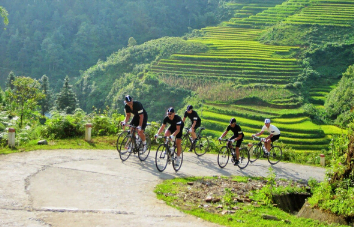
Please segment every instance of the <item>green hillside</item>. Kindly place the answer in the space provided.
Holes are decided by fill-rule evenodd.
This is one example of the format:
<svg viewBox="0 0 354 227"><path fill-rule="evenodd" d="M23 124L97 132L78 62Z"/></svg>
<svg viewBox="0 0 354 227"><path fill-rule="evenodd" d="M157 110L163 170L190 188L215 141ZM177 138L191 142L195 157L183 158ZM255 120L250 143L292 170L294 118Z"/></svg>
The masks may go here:
<svg viewBox="0 0 354 227"><path fill-rule="evenodd" d="M342 134L342 130L335 126L315 124L302 107L304 103L309 102L314 104L317 109L323 108L327 95L336 85L339 79L338 75L344 72L345 68L354 63L353 55L348 55L342 69L329 67L342 59L332 59L332 63L326 65L318 62L304 63L304 59L312 55L312 59L321 56L319 49L306 55L310 39L319 43L336 42L335 36L330 35L321 42L319 32L324 35L334 30L340 33L344 33L354 26L354 1L344 0L290 0L288 1L250 1L246 3L238 1L229 4L235 10L234 17L216 27L209 27L201 29L204 36L189 39L189 41L204 43L209 49L205 52L190 54L175 53L168 58L157 61L151 66L150 73L157 74L164 82L190 89L196 91L198 96L205 101L203 108L198 111L202 113L203 123L207 128L206 133L214 137L218 137L226 127L231 117L236 117L246 136L246 141L249 142L253 133L260 131L264 118L271 118L273 123L282 131L281 142L288 145L296 150L317 151L328 148L332 134ZM293 30L293 38L289 32L281 39L281 33L271 33L280 27L285 31ZM354 43L349 37L341 41L347 45ZM265 33L268 37L265 43L260 41ZM292 45L291 40L296 40L295 44L302 43L304 45ZM289 43L286 45L278 45L285 42ZM318 73L309 72L316 69ZM307 32L306 39L302 35ZM275 38L269 38L273 34Z"/></svg>

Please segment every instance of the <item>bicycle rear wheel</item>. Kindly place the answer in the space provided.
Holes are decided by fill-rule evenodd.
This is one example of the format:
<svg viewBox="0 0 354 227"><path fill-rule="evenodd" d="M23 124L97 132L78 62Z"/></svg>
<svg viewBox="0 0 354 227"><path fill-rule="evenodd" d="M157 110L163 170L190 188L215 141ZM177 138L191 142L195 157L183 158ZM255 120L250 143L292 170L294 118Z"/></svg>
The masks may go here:
<svg viewBox="0 0 354 227"><path fill-rule="evenodd" d="M120 152L120 147L121 143L120 143L125 137L128 133L128 131L122 131L118 136L116 144L117 151Z"/></svg>
<svg viewBox="0 0 354 227"><path fill-rule="evenodd" d="M277 164L281 159L282 157L282 151L280 147L278 146L273 146L270 150L268 157L268 162L273 165Z"/></svg>
<svg viewBox="0 0 354 227"><path fill-rule="evenodd" d="M201 156L205 154L209 149L209 141L207 137L201 137L195 142L194 147L194 151L197 156Z"/></svg>
<svg viewBox="0 0 354 227"><path fill-rule="evenodd" d="M249 163L249 158L250 158L249 154L249 150L245 147L243 147L239 149L239 154L240 152L239 158L239 162L238 167L241 169L243 169L247 167Z"/></svg>
<svg viewBox="0 0 354 227"><path fill-rule="evenodd" d="M188 151L192 151L190 150L191 148L191 143L190 139L188 135L187 135L183 137L182 140L182 150L183 152Z"/></svg>
<svg viewBox="0 0 354 227"><path fill-rule="evenodd" d="M168 160L168 152L167 148L165 144L160 144L156 152L155 161L156 168L161 172L165 170L167 166Z"/></svg>
<svg viewBox="0 0 354 227"><path fill-rule="evenodd" d="M143 147L144 148L143 144L141 143L140 147L139 148L138 156L140 160L141 161L145 161L148 157L150 152L151 146L151 140L149 136L150 135L145 135L146 139L146 143L147 149L144 153Z"/></svg>
<svg viewBox="0 0 354 227"><path fill-rule="evenodd" d="M250 162L254 162L261 157L262 152L261 147L257 145L253 145L249 150L250 156Z"/></svg>
<svg viewBox="0 0 354 227"><path fill-rule="evenodd" d="M124 161L128 159L130 155L133 151L133 144L131 140L131 136L130 135L126 135L122 141L120 145L119 154L122 161Z"/></svg>
<svg viewBox="0 0 354 227"><path fill-rule="evenodd" d="M181 168L183 161L183 151L181 152L180 157L180 161L178 166L175 165L175 163L177 156L177 152L175 149L175 152L173 154L172 164L174 169L176 172Z"/></svg>
<svg viewBox="0 0 354 227"><path fill-rule="evenodd" d="M221 147L221 149L219 151L217 159L218 164L220 168L224 168L227 165L229 158L230 153L228 147L224 146L225 147Z"/></svg>

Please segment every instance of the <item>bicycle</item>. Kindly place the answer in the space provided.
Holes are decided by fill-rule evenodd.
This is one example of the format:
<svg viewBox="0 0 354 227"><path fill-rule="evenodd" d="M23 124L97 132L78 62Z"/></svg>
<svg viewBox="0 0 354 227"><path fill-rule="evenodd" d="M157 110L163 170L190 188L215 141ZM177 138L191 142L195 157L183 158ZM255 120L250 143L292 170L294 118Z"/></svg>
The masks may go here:
<svg viewBox="0 0 354 227"><path fill-rule="evenodd" d="M231 148L227 145L220 148L217 159L218 164L220 168L224 168L227 164L229 160L230 152L232 156L231 162L235 163L236 157L236 153L235 148ZM247 167L249 163L250 159L250 157L249 150L245 147L240 147L239 152L239 160L238 167L241 169L243 169ZM229 141L228 139L224 139L220 141Z"/></svg>
<svg viewBox="0 0 354 227"><path fill-rule="evenodd" d="M173 167L176 172L181 168L183 160L183 149L180 156L180 162L178 166L175 165L175 161L177 157L177 151L176 142L174 141L172 146L170 146L170 142L169 137L163 136L159 136L155 138L157 139L160 138L164 138L165 140L164 142L159 145L156 152L155 161L156 168L161 172L165 170L167 166L167 164L169 164L172 162Z"/></svg>
<svg viewBox="0 0 354 227"><path fill-rule="evenodd" d="M267 158L269 163L272 165L274 165L278 163L281 160L282 156L282 149L278 146L274 146L272 142L271 145L271 147L269 153L267 154L263 149L264 145L263 144L265 139L263 138L257 137L253 137L253 140L258 140L260 141L256 144L252 144L249 149L252 154L253 159L251 158L250 162L254 162L260 158L262 153L263 153L263 157Z"/></svg>
<svg viewBox="0 0 354 227"><path fill-rule="evenodd" d="M116 147L119 154L120 151L120 139L125 137L126 135L130 133L130 131L128 128L127 130L123 130L122 132L118 134L117 142L116 143ZM118 125L118 131L120 126L121 127L123 126L119 125Z"/></svg>
<svg viewBox="0 0 354 227"><path fill-rule="evenodd" d="M197 156L201 156L208 152L209 148L209 141L207 137L203 136L201 136L201 132L206 129L203 127L201 127L198 132L196 140L192 143L192 138L189 136L190 132L189 133L190 128L185 128L186 132L182 137L182 150L185 151L189 148L189 151L195 150L194 151Z"/></svg>
<svg viewBox="0 0 354 227"><path fill-rule="evenodd" d="M120 157L122 161L126 161L132 153L136 154L137 153L140 160L141 161L145 161L149 155L151 146L151 140L149 136L145 134L147 150L144 153L142 141L141 139L136 132L137 131L136 126L128 125L131 129L132 127L132 132L128 131L128 132L120 144L119 153Z"/></svg>

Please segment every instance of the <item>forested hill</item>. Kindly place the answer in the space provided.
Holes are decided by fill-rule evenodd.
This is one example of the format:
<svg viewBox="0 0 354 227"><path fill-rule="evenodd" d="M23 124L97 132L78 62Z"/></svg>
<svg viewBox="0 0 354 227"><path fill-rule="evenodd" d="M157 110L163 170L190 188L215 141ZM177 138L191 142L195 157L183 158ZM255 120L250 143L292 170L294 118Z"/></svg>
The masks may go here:
<svg viewBox="0 0 354 227"><path fill-rule="evenodd" d="M130 37L134 37L135 41L139 44L149 40L167 36L180 36L192 29L213 25L230 16L223 6L224 1L214 0L138 0L126 1L104 0L63 0L59 1L47 0L2 0L0 4L9 12L9 23L4 30L4 24L0 22L0 81L4 81L11 70L17 75L29 76L35 78L39 78L46 73L52 84L56 84L60 88L63 83L57 80L63 80L66 75L70 77L79 77L79 70L84 70L97 63L98 59L105 60L107 56L127 45Z"/></svg>

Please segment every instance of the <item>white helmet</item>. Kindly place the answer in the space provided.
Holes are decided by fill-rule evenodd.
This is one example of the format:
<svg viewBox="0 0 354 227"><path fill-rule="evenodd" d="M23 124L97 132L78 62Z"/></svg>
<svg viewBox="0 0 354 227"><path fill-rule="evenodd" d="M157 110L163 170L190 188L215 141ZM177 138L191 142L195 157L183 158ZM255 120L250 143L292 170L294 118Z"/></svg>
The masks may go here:
<svg viewBox="0 0 354 227"><path fill-rule="evenodd" d="M270 123L271 122L270 119L265 119L264 123Z"/></svg>

